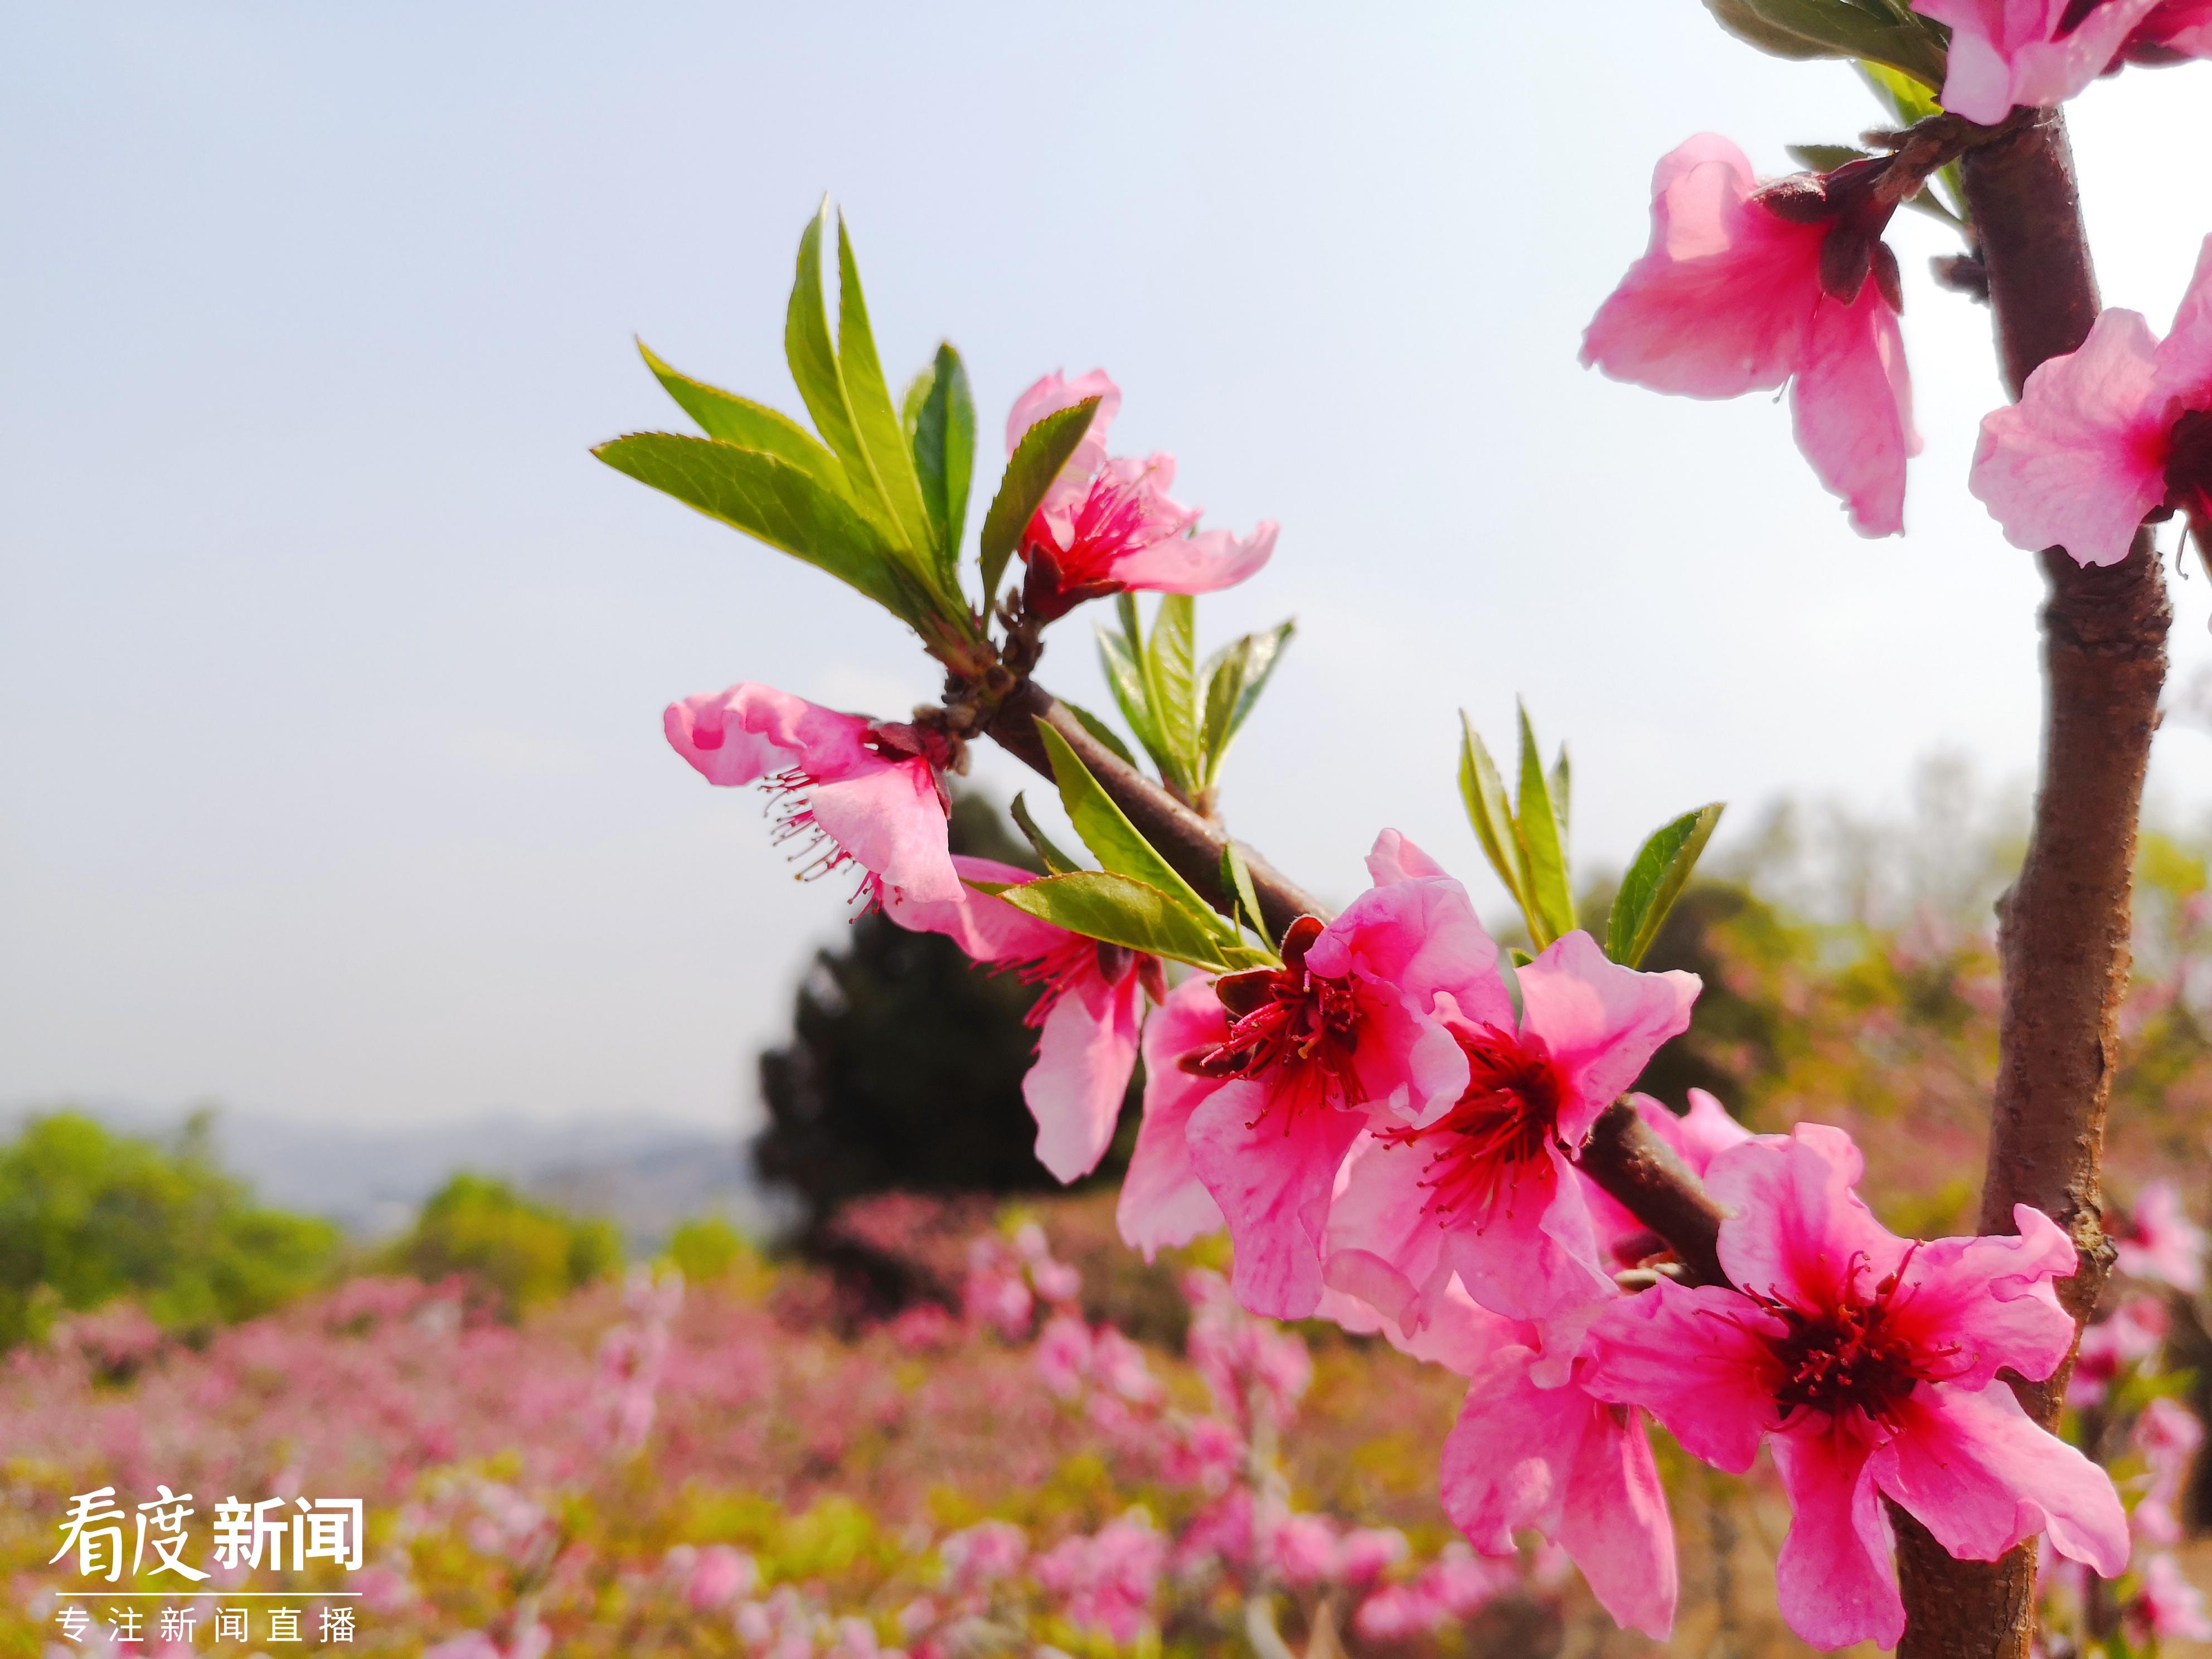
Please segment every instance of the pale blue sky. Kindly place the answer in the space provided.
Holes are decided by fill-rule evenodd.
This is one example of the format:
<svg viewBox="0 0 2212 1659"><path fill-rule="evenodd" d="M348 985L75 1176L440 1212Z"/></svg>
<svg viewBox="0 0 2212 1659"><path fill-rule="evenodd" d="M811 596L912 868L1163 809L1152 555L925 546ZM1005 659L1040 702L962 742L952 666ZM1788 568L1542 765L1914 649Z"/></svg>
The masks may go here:
<svg viewBox="0 0 2212 1659"><path fill-rule="evenodd" d="M631 354L634 331L690 373L793 407L780 332L795 238L824 188L847 209L895 380L948 334L967 355L986 431L1036 373L1107 366L1126 392L1117 447L1171 449L1214 523L1282 522L1275 566L1200 613L1212 638L1296 612L1302 634L1226 777L1234 826L1312 886L1346 894L1375 830L1394 823L1478 877L1451 784L1455 707L1502 732L1517 690L1576 752L1578 850L1616 861L1662 816L1715 796L1752 811L1781 791L1898 804L1917 757L1960 749L1996 780L2025 775L2035 748L2034 577L1962 490L1975 420L1997 398L1982 313L1925 280L1934 234L1905 225L1908 343L1929 447L1913 469L1905 541L1860 542L1794 453L1782 408L1666 401L1577 368L1578 329L1644 240L1650 166L1691 131L1721 130L1777 172L1786 141L1846 139L1876 112L1846 70L1766 61L1717 33L1693 0L1583 5L591 6L9 3L0 61L0 1103L81 1095L367 1121L514 1113L723 1119L751 1097L751 1054L781 1028L805 951L843 926L835 891L792 884L751 796L710 791L660 743L662 703L745 678L888 715L931 692L926 662L848 591L599 467L586 446L628 428L682 424ZM2100 85L2075 113L2106 295L2166 323L2212 215L2212 176L2172 160L2201 149L2212 65ZM2212 738L2175 728L2159 740L2156 785L2177 813L2212 805ZM1042 678L1082 700L1102 701L1082 620L1059 629ZM2212 585L2179 589L2183 672L2205 664ZM980 771L1003 795L1021 775L995 756Z"/></svg>

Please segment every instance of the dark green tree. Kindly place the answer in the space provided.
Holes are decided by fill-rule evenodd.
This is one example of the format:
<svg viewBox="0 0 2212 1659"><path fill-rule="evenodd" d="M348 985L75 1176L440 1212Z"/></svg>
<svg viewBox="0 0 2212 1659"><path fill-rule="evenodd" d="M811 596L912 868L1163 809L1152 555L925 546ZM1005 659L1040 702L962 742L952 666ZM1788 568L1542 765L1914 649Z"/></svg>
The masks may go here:
<svg viewBox="0 0 2212 1659"><path fill-rule="evenodd" d="M799 990L791 1042L761 1056L759 1080L769 1121L752 1147L761 1176L798 1194L816 1224L845 1200L887 1189L939 1194L1055 1189L1057 1183L1033 1157L1036 1127L1020 1093L1036 1035L1023 1023L1037 994L1016 973L974 968L954 944L938 935L907 932L873 910L856 919L842 947L818 952ZM1038 865L991 802L970 794L955 799L951 837L954 851L1036 869Z"/></svg>

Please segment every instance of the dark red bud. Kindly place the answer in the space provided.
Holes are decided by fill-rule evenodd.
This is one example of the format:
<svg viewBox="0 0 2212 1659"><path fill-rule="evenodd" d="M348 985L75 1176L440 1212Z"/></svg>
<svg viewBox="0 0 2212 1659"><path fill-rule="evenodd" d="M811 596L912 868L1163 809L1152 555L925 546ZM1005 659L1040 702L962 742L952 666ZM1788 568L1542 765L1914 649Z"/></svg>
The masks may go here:
<svg viewBox="0 0 2212 1659"><path fill-rule="evenodd" d="M1756 191L1752 199L1787 222L1796 223L1819 223L1833 216L1837 210L1829 201L1826 184L1819 175L1800 174L1784 178Z"/></svg>
<svg viewBox="0 0 2212 1659"><path fill-rule="evenodd" d="M1110 982L1118 981L1129 972L1138 954L1128 947L1102 941L1097 941L1097 954L1101 975Z"/></svg>
<svg viewBox="0 0 2212 1659"><path fill-rule="evenodd" d="M1856 301L1869 274L1875 242L1840 224L1828 234L1821 246L1819 272L1820 286L1826 294L1846 306Z"/></svg>
<svg viewBox="0 0 2212 1659"><path fill-rule="evenodd" d="M1154 1005L1164 1004L1168 994L1163 964L1158 957L1146 954L1139 958L1138 969L1139 982L1148 998Z"/></svg>
<svg viewBox="0 0 2212 1659"><path fill-rule="evenodd" d="M1901 314L1904 301L1899 263L1894 253L1885 242L1876 241L1873 246L1872 276L1882 298L1893 313Z"/></svg>

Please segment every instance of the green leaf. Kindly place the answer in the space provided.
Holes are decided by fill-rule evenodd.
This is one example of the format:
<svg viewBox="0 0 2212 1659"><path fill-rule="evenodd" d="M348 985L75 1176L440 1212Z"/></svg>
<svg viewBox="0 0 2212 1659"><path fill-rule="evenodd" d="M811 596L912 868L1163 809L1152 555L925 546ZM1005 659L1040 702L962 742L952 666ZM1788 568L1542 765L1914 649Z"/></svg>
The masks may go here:
<svg viewBox="0 0 2212 1659"><path fill-rule="evenodd" d="M1948 61L1943 36L1911 10L1876 0L1705 0L1708 9L1724 29L1771 55L1796 59L1856 58L1889 66L1929 88L1941 87Z"/></svg>
<svg viewBox="0 0 2212 1659"><path fill-rule="evenodd" d="M1202 676L1204 716L1199 746L1203 757L1202 786L1212 787L1234 738L1253 709L1296 625L1288 620L1268 632L1245 635L1211 658Z"/></svg>
<svg viewBox="0 0 2212 1659"><path fill-rule="evenodd" d="M940 564L951 580L958 562L974 463L975 413L965 373L958 355L949 343L940 343L931 368L918 376L908 394L904 421Z"/></svg>
<svg viewBox="0 0 2212 1659"><path fill-rule="evenodd" d="M1233 841L1224 841L1221 860L1221 880L1224 890L1233 896L1240 915L1235 919L1264 942L1269 936L1242 848Z"/></svg>
<svg viewBox="0 0 2212 1659"><path fill-rule="evenodd" d="M1049 486L1072 457L1087 431L1100 400L1094 397L1043 417L1025 432L1008 462L981 528L980 549L985 612L990 611L1001 574L1018 541Z"/></svg>
<svg viewBox="0 0 2212 1659"><path fill-rule="evenodd" d="M1103 670L1117 705L1127 724L1158 768L1164 769L1163 741L1152 715L1142 664L1130 637L1100 626L1097 634Z"/></svg>
<svg viewBox="0 0 2212 1659"><path fill-rule="evenodd" d="M1515 826L1527 879L1527 902L1523 908L1534 943L1540 949L1574 928L1575 921L1564 830L1552 797L1531 724L1523 707L1519 709L1520 768Z"/></svg>
<svg viewBox="0 0 2212 1659"><path fill-rule="evenodd" d="M1195 664L1194 601L1189 595L1163 594L1145 653L1144 666L1148 700L1164 747L1174 763L1170 779L1188 795L1195 793L1199 769L1197 750L1199 718Z"/></svg>
<svg viewBox="0 0 2212 1659"><path fill-rule="evenodd" d="M1234 937L1235 926L1218 915L1138 831L1092 775L1060 733L1048 722L1040 720L1036 726L1045 748L1067 814L1082 841L1107 871L1130 878L1167 896L1188 913L1194 924L1217 937Z"/></svg>
<svg viewBox="0 0 2212 1659"><path fill-rule="evenodd" d="M1821 173L1832 171L1853 161L1867 159L1872 153L1853 146L1840 144L1814 143L1784 145L1786 153L1808 170Z"/></svg>
<svg viewBox="0 0 2212 1659"><path fill-rule="evenodd" d="M857 484L863 475L872 480L896 530L900 548L924 556L933 546L933 528L913 459L881 367L848 232L841 215L838 219L839 307L837 364L857 444L857 458L839 453Z"/></svg>
<svg viewBox="0 0 2212 1659"><path fill-rule="evenodd" d="M1563 847L1568 843L1571 829L1571 779L1568 751L1563 744L1550 776L1549 792Z"/></svg>
<svg viewBox="0 0 2212 1659"><path fill-rule="evenodd" d="M1637 967L1657 936L1668 915L1686 885L1724 809L1722 803L1714 803L1680 817L1649 837L1634 858L1614 900L1607 925L1607 954L1624 966Z"/></svg>
<svg viewBox="0 0 2212 1659"><path fill-rule="evenodd" d="M844 498L824 489L811 474L780 456L710 440L665 433L627 435L596 447L592 453L614 468L833 574L911 623L927 611L927 603L904 581L876 532Z"/></svg>
<svg viewBox="0 0 2212 1659"><path fill-rule="evenodd" d="M846 494L857 511L888 538L894 525L864 470L853 471L854 459L861 455L861 446L848 404L825 310L820 257L822 232L830 211L827 198L802 236L794 283L787 311L786 351L790 371L820 436L848 472Z"/></svg>
<svg viewBox="0 0 2212 1659"><path fill-rule="evenodd" d="M1529 911L1528 877L1505 790L1493 760L1463 710L1460 770L1461 792L1469 820L1488 862L1525 916Z"/></svg>
<svg viewBox="0 0 2212 1659"><path fill-rule="evenodd" d="M1059 698L1060 704L1066 708L1094 738L1134 770L1140 770L1137 760L1120 735L1090 711L1064 698Z"/></svg>
<svg viewBox="0 0 2212 1659"><path fill-rule="evenodd" d="M1139 881L1114 872L1079 871L1001 887L990 884L971 884L1027 913L1083 936L1217 972L1239 964L1226 957L1218 940L1187 915L1176 899Z"/></svg>
<svg viewBox="0 0 2212 1659"><path fill-rule="evenodd" d="M1061 874L1081 869L1081 866L1055 846L1036 824L1027 809L1024 794L1018 792L1010 809L1012 817L1050 874Z"/></svg>
<svg viewBox="0 0 2212 1659"><path fill-rule="evenodd" d="M826 491L850 502L846 475L836 455L805 429L776 410L680 374L640 342L640 353L661 385L709 437L745 449L771 453L808 473Z"/></svg>

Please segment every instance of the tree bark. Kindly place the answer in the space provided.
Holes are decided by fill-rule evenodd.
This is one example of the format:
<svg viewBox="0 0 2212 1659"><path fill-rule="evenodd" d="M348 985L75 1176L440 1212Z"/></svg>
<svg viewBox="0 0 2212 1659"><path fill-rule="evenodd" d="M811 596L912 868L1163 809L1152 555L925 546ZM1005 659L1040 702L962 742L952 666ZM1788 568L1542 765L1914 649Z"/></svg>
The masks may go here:
<svg viewBox="0 0 2212 1659"><path fill-rule="evenodd" d="M2160 566L2145 533L2123 563L2082 568L2058 548L2041 554L2049 591L2041 617L2046 700L2041 771L2028 849L2020 875L2001 905L1999 945L2003 980L1999 1063L1980 1219L1983 1232L2013 1232L2013 1206L2028 1203L2052 1217L2075 1240L2081 1266L2059 1292L2079 1324L2094 1307L2112 1254L2101 1229L2100 1175L2105 1119L2117 1054L2117 1010L2130 974L2131 881L2142 792L2166 668L2165 643L2170 617ZM2039 364L2081 344L2100 307L2063 116L2054 110L1961 158L1965 190L1986 269L2000 363L2014 398ZM1993 1564L1955 1561L1917 1523L1892 1508L1908 1624L1899 1659L2026 1659L2033 1631L2033 1543ZM2047 1428L2056 1425L2071 1359L2048 1382L2013 1383L2024 1407Z"/></svg>

